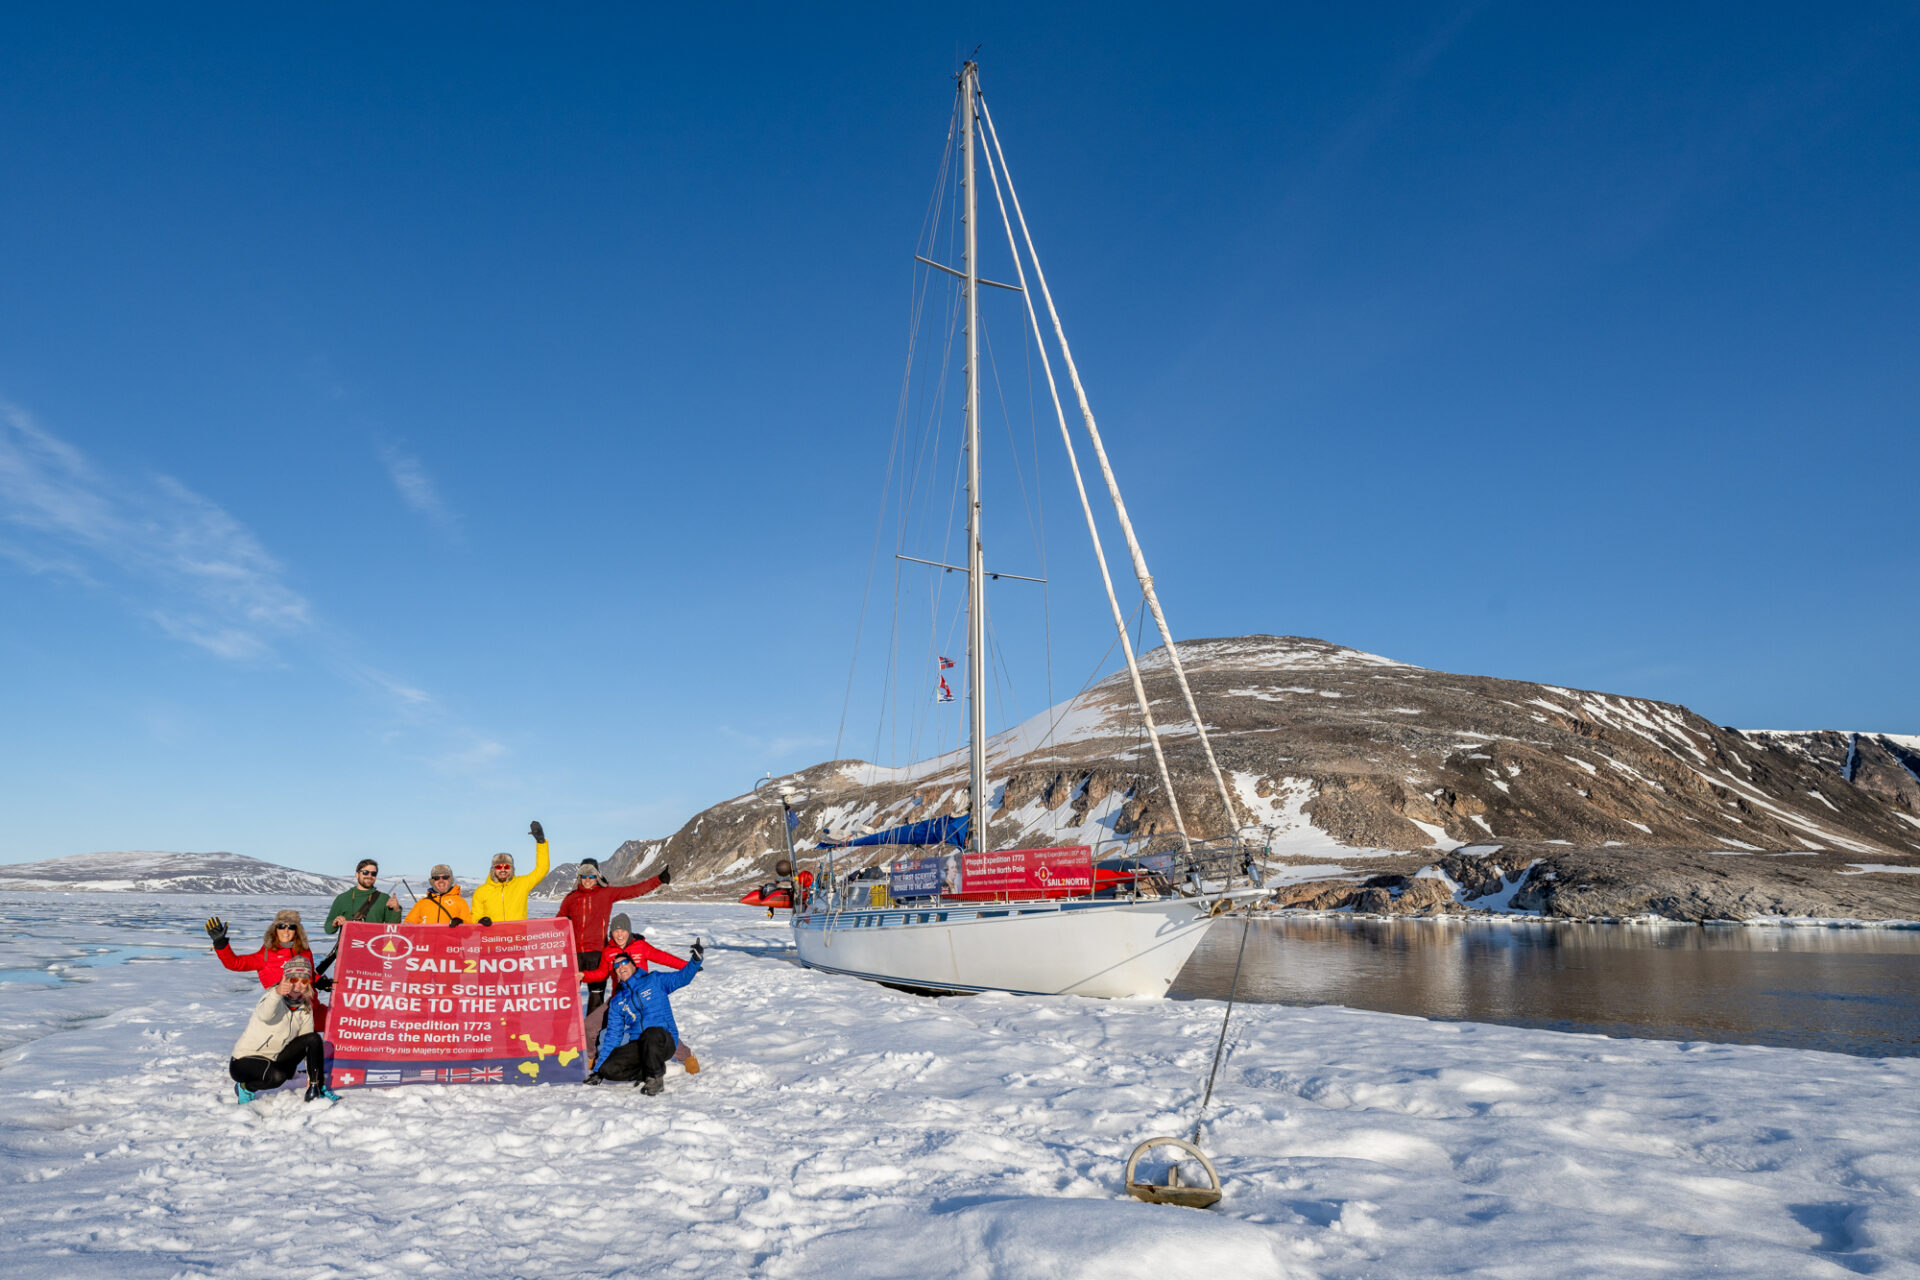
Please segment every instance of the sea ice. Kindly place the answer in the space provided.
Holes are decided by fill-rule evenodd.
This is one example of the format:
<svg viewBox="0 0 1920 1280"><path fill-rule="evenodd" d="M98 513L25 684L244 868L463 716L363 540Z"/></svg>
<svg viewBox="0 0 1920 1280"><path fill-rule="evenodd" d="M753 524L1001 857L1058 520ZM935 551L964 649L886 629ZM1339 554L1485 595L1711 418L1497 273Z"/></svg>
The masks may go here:
<svg viewBox="0 0 1920 1280"><path fill-rule="evenodd" d="M203 1276L606 1277L636 1273L702 1277L1328 1277L1697 1275L1920 1277L1920 1062L1695 1042L1636 1041L1324 1008L1236 1006L1204 1142L1226 1182L1226 1199L1212 1212L1136 1203L1120 1192L1123 1158L1145 1136L1188 1133L1220 1027L1220 1003L986 996L933 1000L799 969L785 958L785 923L744 907L635 902L630 913L653 943L678 950L697 933L712 940L707 970L674 1001L683 1031L706 1067L697 1077L673 1071L659 1099L623 1087L425 1087L349 1091L338 1106L308 1105L288 1090L236 1107L225 1075L227 1053L258 986L213 962L198 923L216 910L247 940L278 899L0 894L0 1265L11 1279Z"/></svg>

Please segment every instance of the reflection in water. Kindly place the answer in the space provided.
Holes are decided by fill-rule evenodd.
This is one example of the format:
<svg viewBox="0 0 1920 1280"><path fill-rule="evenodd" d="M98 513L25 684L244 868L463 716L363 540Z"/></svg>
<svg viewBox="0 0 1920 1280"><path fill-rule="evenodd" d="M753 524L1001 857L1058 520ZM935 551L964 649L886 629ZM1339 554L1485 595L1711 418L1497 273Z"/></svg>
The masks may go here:
<svg viewBox="0 0 1920 1280"><path fill-rule="evenodd" d="M1400 1014L1640 1037L1711 1040L1821 1049L1871 1056L1920 1056L1920 930L1662 926L1544 922L1390 921L1340 916L1259 918L1251 923L1238 997L1262 1003L1333 1004ZM1230 920L1215 926L1180 976L1173 996L1225 999L1231 984L1242 922Z"/></svg>

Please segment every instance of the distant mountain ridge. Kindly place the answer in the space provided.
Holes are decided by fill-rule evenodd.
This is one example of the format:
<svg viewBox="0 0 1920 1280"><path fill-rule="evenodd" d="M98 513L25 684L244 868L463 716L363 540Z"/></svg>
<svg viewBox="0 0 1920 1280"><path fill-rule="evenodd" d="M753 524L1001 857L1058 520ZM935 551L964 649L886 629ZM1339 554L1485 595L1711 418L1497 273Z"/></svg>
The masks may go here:
<svg viewBox="0 0 1920 1280"><path fill-rule="evenodd" d="M139 851L91 853L29 863L0 866L0 891L131 892L156 893L275 894L298 896L331 896L351 885L351 877L332 877L294 869L230 852L194 853Z"/></svg>
<svg viewBox="0 0 1920 1280"><path fill-rule="evenodd" d="M1434 671L1312 638L1259 635L1183 642L1179 651L1231 792L1231 813L1212 782L1162 649L1145 656L1142 672L1187 827L1198 838L1245 833L1271 842L1278 860L1300 863L1405 853L1434 858L1462 845L1605 849L1615 865L1637 852L1831 853L1832 865L1796 857L1776 863L1843 877L1854 864L1920 869L1920 739L1888 734L1741 732L1672 703L1537 683ZM1115 849L1127 838L1168 842L1173 831L1172 811L1144 743L1129 681L1122 672L993 739L989 751L991 841L1000 846L1083 843ZM783 779L804 791L795 843L807 848L829 832L839 837L965 809L966 760L955 752L900 768L847 759L814 765ZM710 806L665 840L630 841L602 864L616 880L663 860L675 868L675 891L733 893L769 877L782 850L778 803L751 793ZM1855 910L1862 883L1920 882L1920 875L1875 875L1849 888ZM1817 884L1794 902L1822 902ZM1675 866L1716 865L1690 856Z"/></svg>

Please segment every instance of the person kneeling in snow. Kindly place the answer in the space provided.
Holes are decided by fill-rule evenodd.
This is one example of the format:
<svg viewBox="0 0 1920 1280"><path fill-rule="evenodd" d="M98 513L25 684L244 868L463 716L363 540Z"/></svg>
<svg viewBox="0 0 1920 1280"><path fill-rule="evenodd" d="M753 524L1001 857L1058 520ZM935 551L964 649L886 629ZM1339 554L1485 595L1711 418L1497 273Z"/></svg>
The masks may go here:
<svg viewBox="0 0 1920 1280"><path fill-rule="evenodd" d="M234 1046L230 1068L238 1103L247 1104L260 1092L280 1087L293 1077L296 1066L304 1059L310 1083L305 1096L309 1102L321 1097L333 1102L339 1100L329 1085L322 1038L315 1028L312 991L313 967L311 960L298 956L285 960L278 984L264 992L254 1008L249 1023Z"/></svg>
<svg viewBox="0 0 1920 1280"><path fill-rule="evenodd" d="M607 1003L607 1019L594 1069L585 1082L592 1085L607 1080L635 1080L647 1095L658 1095L664 1088L664 1064L674 1056L679 1037L668 995L689 983L700 972L704 946L696 941L689 953L689 964L677 971L655 971L641 974L633 958L624 954L614 957L614 974L621 985Z"/></svg>

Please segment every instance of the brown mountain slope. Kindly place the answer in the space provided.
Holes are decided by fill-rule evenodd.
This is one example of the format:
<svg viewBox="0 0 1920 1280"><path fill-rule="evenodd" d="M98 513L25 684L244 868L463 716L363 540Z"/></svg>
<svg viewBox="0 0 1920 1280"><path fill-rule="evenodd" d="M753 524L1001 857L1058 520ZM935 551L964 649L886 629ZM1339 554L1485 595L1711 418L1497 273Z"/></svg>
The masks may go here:
<svg viewBox="0 0 1920 1280"><path fill-rule="evenodd" d="M1920 783L1901 763L1902 740L1881 735L1742 734L1669 703L1523 682L1426 670L1310 638L1252 636L1182 643L1180 652L1234 799L1230 815L1210 777L1161 652L1148 656L1143 671L1188 828L1198 837L1247 832L1272 844L1276 860L1329 862L1411 852L1376 864L1413 867L1463 843L1568 847L1658 859L1659 851L1830 852L1835 864L1893 865L1920 858ZM1116 843L1170 835L1173 822L1122 673L995 739L989 757L993 841L999 844ZM796 837L800 843L966 810L965 758L956 753L901 769L844 760L813 766L786 779L808 791ZM621 874L669 860L689 890L730 894L768 877L780 845L777 804L743 795L706 810L665 841L628 842L610 863ZM1666 884L1648 893L1684 893L1685 885Z"/></svg>

